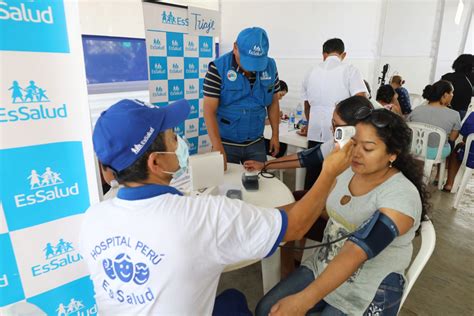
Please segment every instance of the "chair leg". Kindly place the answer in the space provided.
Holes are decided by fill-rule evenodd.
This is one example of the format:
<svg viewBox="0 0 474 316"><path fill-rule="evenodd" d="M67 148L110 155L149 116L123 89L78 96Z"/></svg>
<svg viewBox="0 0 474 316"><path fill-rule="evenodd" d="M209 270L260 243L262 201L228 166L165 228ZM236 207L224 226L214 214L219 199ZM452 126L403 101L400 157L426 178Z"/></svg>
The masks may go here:
<svg viewBox="0 0 474 316"><path fill-rule="evenodd" d="M462 177L462 180L459 188L455 198L454 205L455 208L458 208L459 203L462 196L471 177L474 170L466 167L466 168Z"/></svg>
<svg viewBox="0 0 474 316"><path fill-rule="evenodd" d="M429 182L433 165L433 160L428 160L427 158L424 163L424 180L426 184L429 184Z"/></svg>
<svg viewBox="0 0 474 316"><path fill-rule="evenodd" d="M466 167L465 165L461 165L455 177L455 178L451 191L451 193L455 193L458 191L463 175L466 170L465 171Z"/></svg>
<svg viewBox="0 0 474 316"><path fill-rule="evenodd" d="M446 171L446 162L444 159L440 164L440 168L438 184L438 190L442 190L444 186L445 177Z"/></svg>

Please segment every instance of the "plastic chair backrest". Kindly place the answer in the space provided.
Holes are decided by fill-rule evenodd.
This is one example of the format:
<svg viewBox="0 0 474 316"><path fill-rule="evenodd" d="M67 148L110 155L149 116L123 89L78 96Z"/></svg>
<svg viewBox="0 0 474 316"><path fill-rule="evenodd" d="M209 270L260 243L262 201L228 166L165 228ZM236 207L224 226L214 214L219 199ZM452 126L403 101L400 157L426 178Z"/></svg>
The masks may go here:
<svg viewBox="0 0 474 316"><path fill-rule="evenodd" d="M406 273L406 277L407 281L402 298L400 305L400 309L405 301L413 286L432 254L434 250L436 242L436 235L434 227L430 219L421 222L421 246L415 258L408 269Z"/></svg>
<svg viewBox="0 0 474 316"><path fill-rule="evenodd" d="M467 160L469 156L472 143L474 139L474 133L472 133L468 135L468 136L465 143L465 147L463 159L461 165L462 166L466 166L467 164Z"/></svg>
<svg viewBox="0 0 474 316"><path fill-rule="evenodd" d="M474 103L471 103L468 107L465 115L462 121L461 122L461 126L462 126L468 117L474 110Z"/></svg>
<svg viewBox="0 0 474 316"><path fill-rule="evenodd" d="M446 142L446 132L442 128L432 125L424 123L418 122L407 122L408 125L412 131L411 153L420 159L426 160L427 155L428 141L430 134L435 133L439 135L439 142L437 154L436 158L434 160L438 162L441 161L442 154L443 148Z"/></svg>

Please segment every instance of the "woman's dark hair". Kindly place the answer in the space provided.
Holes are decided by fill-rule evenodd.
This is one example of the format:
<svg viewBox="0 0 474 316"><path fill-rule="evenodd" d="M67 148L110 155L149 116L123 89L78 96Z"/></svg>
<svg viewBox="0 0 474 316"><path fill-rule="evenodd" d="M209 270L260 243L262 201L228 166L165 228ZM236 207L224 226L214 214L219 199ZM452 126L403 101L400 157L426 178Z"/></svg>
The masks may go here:
<svg viewBox="0 0 474 316"><path fill-rule="evenodd" d="M397 154L397 157L392 166L400 170L405 177L409 179L417 189L422 203L422 209L421 220L424 220L429 211L431 206L428 200L430 196L423 180L423 171L421 167L417 162L410 152L412 132L402 117L391 111L384 109L372 110L372 114L359 121L359 123L368 124L374 127L378 136L385 144L387 149L387 153L392 154ZM388 124L383 127L375 121L375 117L383 118Z"/></svg>
<svg viewBox="0 0 474 316"><path fill-rule="evenodd" d="M449 93L453 91L453 87L451 83L449 81L445 80L441 80L437 82L436 82L432 85L428 85L424 88L422 96L424 98L430 102L433 102L440 101L442 97L445 93Z"/></svg>
<svg viewBox="0 0 474 316"><path fill-rule="evenodd" d="M453 61L452 69L456 72L460 72L465 74L469 74L473 71L474 57L472 54L463 54L459 56L458 56L454 62Z"/></svg>
<svg viewBox="0 0 474 316"><path fill-rule="evenodd" d="M373 109L371 102L366 98L361 96L352 96L342 101L337 104L335 110L342 120L346 122L349 125L354 125L359 121L355 117L355 113L362 108L366 108Z"/></svg>
<svg viewBox="0 0 474 316"><path fill-rule="evenodd" d="M393 98L395 94L395 91L391 85L387 84L379 87L378 91L377 89L376 99L377 101L381 101L385 103L391 103Z"/></svg>
<svg viewBox="0 0 474 316"><path fill-rule="evenodd" d="M279 81L280 83L280 91L284 91L288 92L288 86L285 81L281 80Z"/></svg>
<svg viewBox="0 0 474 316"><path fill-rule="evenodd" d="M328 53L326 54L335 53L341 54L344 53L345 49L345 48L344 44L342 40L338 38L334 38L327 40L323 45L323 53Z"/></svg>
<svg viewBox="0 0 474 316"><path fill-rule="evenodd" d="M149 175L147 164L148 159L151 153L156 152L163 152L167 151L165 143L165 131L158 134L149 148L145 151L143 155L139 158L131 165L125 169L119 172L114 171L116 179L119 183L130 182L138 182L143 181L147 179Z"/></svg>

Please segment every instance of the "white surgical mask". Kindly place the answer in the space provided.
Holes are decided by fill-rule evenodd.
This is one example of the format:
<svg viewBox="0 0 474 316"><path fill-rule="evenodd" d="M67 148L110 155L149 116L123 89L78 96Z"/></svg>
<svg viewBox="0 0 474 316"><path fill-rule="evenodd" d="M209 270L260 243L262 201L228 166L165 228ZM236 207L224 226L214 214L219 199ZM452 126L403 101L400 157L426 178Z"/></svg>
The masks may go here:
<svg viewBox="0 0 474 316"><path fill-rule="evenodd" d="M179 178L185 173L186 173L188 168L189 152L189 148L187 142L182 138L178 135L177 136L177 140L178 144L177 149L173 152L159 152L157 153L166 154L175 154L177 157L179 164L180 168L176 171L172 172L168 171L162 171L165 173L173 175L173 179L175 180Z"/></svg>

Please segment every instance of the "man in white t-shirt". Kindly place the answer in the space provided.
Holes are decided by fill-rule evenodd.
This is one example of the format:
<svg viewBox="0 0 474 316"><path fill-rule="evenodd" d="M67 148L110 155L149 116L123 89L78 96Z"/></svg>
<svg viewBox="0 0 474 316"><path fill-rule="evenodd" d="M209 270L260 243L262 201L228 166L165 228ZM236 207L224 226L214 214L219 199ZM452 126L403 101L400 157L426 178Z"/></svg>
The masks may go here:
<svg viewBox="0 0 474 316"><path fill-rule="evenodd" d="M217 196L197 197L184 196L169 184L172 178L179 177L187 167L188 153L187 143L173 132L173 128L185 120L190 112L188 101L181 100L162 108L152 107L138 101L122 100L102 113L95 127L93 137L95 151L101 164L114 171L116 179L121 185L116 197L90 207L85 214L80 236L80 249L89 269L94 286L99 313L114 315L210 315L213 310L219 277L226 265L246 260L263 258L271 255L282 241L300 239L320 214L334 178L349 165L352 148L352 144L326 158L324 170L314 188L298 203L277 209L256 207L240 201ZM232 303L228 304L219 300L219 305L231 309ZM227 310L223 314L230 315L236 311Z"/></svg>
<svg viewBox="0 0 474 316"><path fill-rule="evenodd" d="M328 141L333 137L331 126L332 114L337 103L351 96L358 95L366 97L368 92L365 85L362 77L358 69L351 65L342 62L346 56L345 47L343 41L337 37L326 41L323 45L323 62L309 70L305 76L302 87L302 96L305 106L305 114L308 120L308 126L307 135L309 148ZM305 190L309 189L314 183L322 169L307 168L305 183Z"/></svg>

